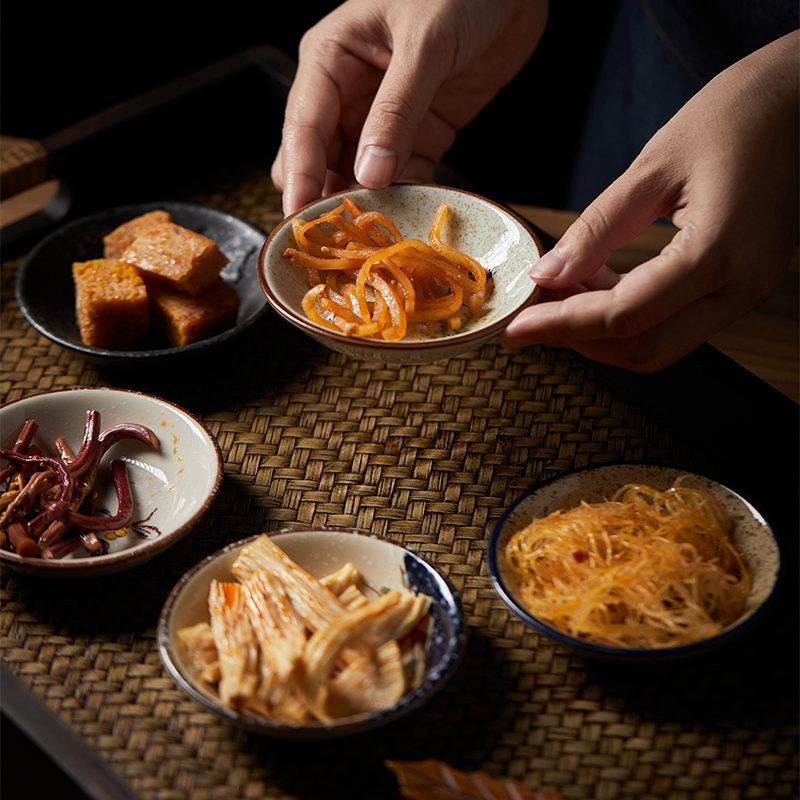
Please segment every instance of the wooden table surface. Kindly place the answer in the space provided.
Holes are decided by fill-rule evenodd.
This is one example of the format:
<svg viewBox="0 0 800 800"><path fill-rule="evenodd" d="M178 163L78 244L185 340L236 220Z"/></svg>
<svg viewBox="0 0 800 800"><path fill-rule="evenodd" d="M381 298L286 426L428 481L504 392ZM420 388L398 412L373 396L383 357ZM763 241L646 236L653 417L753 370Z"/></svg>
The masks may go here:
<svg viewBox="0 0 800 800"><path fill-rule="evenodd" d="M714 336L710 341L714 346L795 401L800 403L800 272L798 268L798 252L796 248L791 264L777 290L770 299ZM610 266L619 272L627 271L657 254L671 240L674 230L671 226L654 224L627 246L617 251L609 262ZM572 212L510 203L514 211L556 239L560 237L578 215Z"/></svg>

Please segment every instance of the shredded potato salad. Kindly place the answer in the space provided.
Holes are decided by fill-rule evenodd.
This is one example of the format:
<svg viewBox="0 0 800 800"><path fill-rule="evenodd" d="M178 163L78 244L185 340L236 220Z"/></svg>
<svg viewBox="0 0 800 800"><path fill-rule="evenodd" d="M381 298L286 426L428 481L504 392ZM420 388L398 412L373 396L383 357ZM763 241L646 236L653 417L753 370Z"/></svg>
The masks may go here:
<svg viewBox="0 0 800 800"><path fill-rule="evenodd" d="M537 519L511 537L505 548L506 563L519 582L521 602L535 615L567 634L600 644L629 648L661 648L694 642L714 635L741 617L751 586L751 573L730 537L731 525L722 505L708 490L687 485L691 476L682 476L666 492L631 483L618 490L609 502L587 503Z"/></svg>
<svg viewBox="0 0 800 800"><path fill-rule="evenodd" d="M284 258L306 269L311 287L302 300L303 309L309 319L321 326L349 336L399 341L414 327L430 335L458 331L470 317L479 318L493 287L492 278L477 260L446 245L442 240L442 232L448 212L448 206L442 201L433 219L427 242L417 239L405 239L389 216L375 211L362 212L350 197L345 197L342 204L310 221L295 218L291 222L295 245L284 250Z"/></svg>

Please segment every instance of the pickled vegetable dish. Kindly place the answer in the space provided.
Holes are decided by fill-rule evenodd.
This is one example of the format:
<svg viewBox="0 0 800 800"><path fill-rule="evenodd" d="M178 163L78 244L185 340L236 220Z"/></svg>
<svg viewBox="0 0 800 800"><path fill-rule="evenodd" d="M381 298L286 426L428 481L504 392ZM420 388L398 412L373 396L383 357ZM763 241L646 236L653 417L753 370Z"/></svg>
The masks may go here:
<svg viewBox="0 0 800 800"><path fill-rule="evenodd" d="M629 648L661 648L689 643L714 636L742 616L751 587L751 572L731 538L731 524L721 503L690 476L682 476L666 492L644 485L625 485L608 502L587 503L537 519L511 536L503 551L507 565L519 583L519 599L532 614L569 635L601 644Z"/></svg>
<svg viewBox="0 0 800 800"><path fill-rule="evenodd" d="M406 239L388 216L378 211L362 211L350 197L344 197L342 204L310 221L294 218L291 222L295 245L284 250L283 258L306 269L311 287L302 300L302 308L310 320L323 327L349 336L400 341L414 328L427 335L439 335L460 331L470 318L479 318L493 289L492 277L477 260L445 244L441 237L449 207L443 202L439 205L432 222L427 242L412 238Z"/></svg>
<svg viewBox="0 0 800 800"><path fill-rule="evenodd" d="M133 503L125 462L119 458L109 462L117 497L117 512L112 515L101 513L94 506L94 488L101 460L111 446L124 439L135 439L157 449L160 443L152 430L140 424L121 423L102 430L99 411L88 410L86 416L82 441L78 453L73 453L64 437L58 437L53 444L57 456L46 455L33 441L39 426L34 418L25 421L11 449L0 449L0 458L7 463L0 471L0 547L26 557L60 558L84 546L90 556L107 552L107 544L97 537L97 533L122 529L132 521Z"/></svg>
<svg viewBox="0 0 800 800"><path fill-rule="evenodd" d="M270 719L298 723L318 721L326 723L392 706L419 683L424 672L426 629L431 598L402 589L384 591L366 586L358 569L350 562L321 580L312 576L286 555L266 534L245 546L232 566L235 581L212 580L208 597L209 620L180 630L177 635L200 683L216 691L223 704Z"/></svg>

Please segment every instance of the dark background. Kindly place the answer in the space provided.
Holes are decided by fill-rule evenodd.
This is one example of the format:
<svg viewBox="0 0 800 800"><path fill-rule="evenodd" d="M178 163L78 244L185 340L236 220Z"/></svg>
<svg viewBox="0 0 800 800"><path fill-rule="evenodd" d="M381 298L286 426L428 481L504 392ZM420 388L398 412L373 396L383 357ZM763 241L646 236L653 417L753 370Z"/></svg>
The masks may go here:
<svg viewBox="0 0 800 800"><path fill-rule="evenodd" d="M90 3L54 5L38 15L20 3L3 3L0 31L1 86L0 133L40 139L178 77L242 51L269 43L295 57L303 31L339 3L311 0L302 4L224 2L206 7L170 2L145 7ZM447 164L470 179L480 191L496 199L562 208L568 177L594 75L616 0L594 3L566 0L552 4L551 20L539 49L520 74L463 133L445 159ZM282 105L267 93L263 78L253 70L120 128L64 156L60 174L77 194L78 210L108 207L111 203L149 201L160 195L161 185L190 191L220 169L231 169L234 161L270 164L280 139Z"/></svg>

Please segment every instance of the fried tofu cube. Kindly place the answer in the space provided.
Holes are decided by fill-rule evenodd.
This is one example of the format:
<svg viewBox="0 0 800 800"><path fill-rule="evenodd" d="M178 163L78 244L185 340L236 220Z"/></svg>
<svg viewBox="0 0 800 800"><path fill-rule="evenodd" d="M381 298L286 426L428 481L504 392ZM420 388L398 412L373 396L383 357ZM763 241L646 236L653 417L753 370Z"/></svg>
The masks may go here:
<svg viewBox="0 0 800 800"><path fill-rule="evenodd" d="M205 291L217 279L222 268L229 262L214 241L202 235L171 222L164 222L154 225L150 225L139 234L122 253L121 258L145 272L153 274L166 281L176 290L192 295L197 295Z"/></svg>
<svg viewBox="0 0 800 800"><path fill-rule="evenodd" d="M126 349L148 330L149 318L149 303L145 283L135 267L119 259L96 259L91 261L73 263L72 268L76 298L76 316L83 343L95 347L106 349Z"/></svg>
<svg viewBox="0 0 800 800"><path fill-rule="evenodd" d="M120 225L103 239L105 257L120 259L125 250L141 232L153 225L172 221L171 215L166 211L158 209L130 220Z"/></svg>
<svg viewBox="0 0 800 800"><path fill-rule="evenodd" d="M210 287L200 294L192 296L175 290L170 284L157 278L147 277L146 281L151 305L151 316L173 346L184 346L216 334L236 324L240 300L236 289L219 276Z"/></svg>

